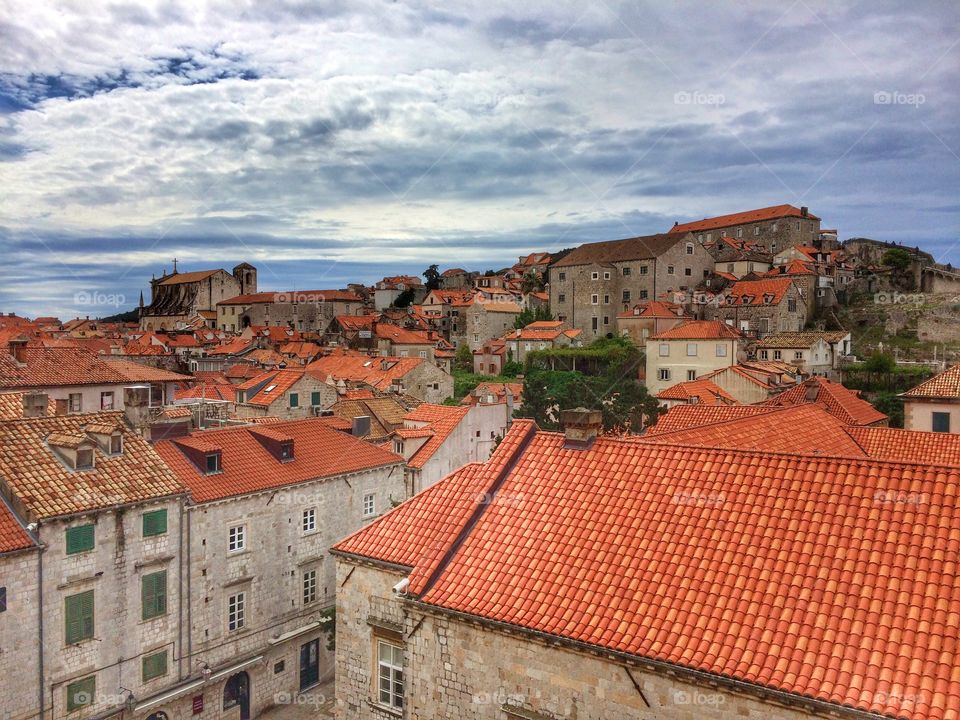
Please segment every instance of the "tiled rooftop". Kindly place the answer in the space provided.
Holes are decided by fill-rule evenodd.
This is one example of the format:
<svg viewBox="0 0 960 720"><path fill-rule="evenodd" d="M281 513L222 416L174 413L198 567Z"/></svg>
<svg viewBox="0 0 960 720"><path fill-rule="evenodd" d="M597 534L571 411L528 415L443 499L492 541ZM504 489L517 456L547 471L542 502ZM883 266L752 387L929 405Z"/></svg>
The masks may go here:
<svg viewBox="0 0 960 720"><path fill-rule="evenodd" d="M918 398L922 397L960 399L960 363L935 376L902 394L905 398Z"/></svg>
<svg viewBox="0 0 960 720"><path fill-rule="evenodd" d="M676 225L669 231L673 233L696 232L723 228L741 224L772 220L783 217L793 217L798 218L802 217L800 209L788 204L784 204L759 209L724 215ZM819 220L816 216L809 214L810 219Z"/></svg>

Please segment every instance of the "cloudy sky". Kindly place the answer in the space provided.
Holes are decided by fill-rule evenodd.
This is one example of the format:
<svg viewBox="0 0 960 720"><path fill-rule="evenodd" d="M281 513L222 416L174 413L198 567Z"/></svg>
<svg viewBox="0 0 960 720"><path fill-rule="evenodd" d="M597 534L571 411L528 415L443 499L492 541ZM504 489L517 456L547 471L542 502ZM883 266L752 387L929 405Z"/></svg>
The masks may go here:
<svg viewBox="0 0 960 720"><path fill-rule="evenodd" d="M526 252L667 230L674 222L780 203L808 206L843 237L864 236L916 244L960 266L960 4L944 2L678 2L387 0L119 3L0 1L0 312L105 315L135 305L139 292L177 256L181 270L255 263L263 289L318 289L374 281L388 272L421 272L429 263L483 270L502 267Z"/></svg>

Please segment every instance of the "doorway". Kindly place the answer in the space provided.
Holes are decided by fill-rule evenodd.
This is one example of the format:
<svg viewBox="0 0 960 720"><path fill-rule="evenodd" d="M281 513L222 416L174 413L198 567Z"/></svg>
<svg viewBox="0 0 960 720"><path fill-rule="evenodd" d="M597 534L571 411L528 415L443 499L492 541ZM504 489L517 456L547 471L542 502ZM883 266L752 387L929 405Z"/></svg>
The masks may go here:
<svg viewBox="0 0 960 720"><path fill-rule="evenodd" d="M250 720L250 681L248 673L244 671L233 675L227 682L224 688L223 699L223 709L226 710L236 706L240 706L240 720Z"/></svg>
<svg viewBox="0 0 960 720"><path fill-rule="evenodd" d="M319 639L315 639L303 644L300 651L300 691L303 691L319 682Z"/></svg>

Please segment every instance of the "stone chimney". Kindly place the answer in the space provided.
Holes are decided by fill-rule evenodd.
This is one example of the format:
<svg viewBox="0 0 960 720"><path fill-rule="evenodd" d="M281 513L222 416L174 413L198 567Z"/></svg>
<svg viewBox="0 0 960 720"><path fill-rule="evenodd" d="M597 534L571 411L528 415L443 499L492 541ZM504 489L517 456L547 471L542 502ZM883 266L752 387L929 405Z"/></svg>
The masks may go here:
<svg viewBox="0 0 960 720"><path fill-rule="evenodd" d="M18 337L10 339L8 343L10 354L16 362L22 365L27 363L26 354L28 339L19 335Z"/></svg>
<svg viewBox="0 0 960 720"><path fill-rule="evenodd" d="M805 398L807 402L816 402L819 392L819 387L815 382L810 382L805 389Z"/></svg>
<svg viewBox="0 0 960 720"><path fill-rule="evenodd" d="M365 437L370 434L371 426L371 420L370 416L357 416L352 418L352 427L351 434L356 437Z"/></svg>
<svg viewBox="0 0 960 720"><path fill-rule="evenodd" d="M801 215L803 217L808 217L809 213L808 207L803 205L800 209Z"/></svg>
<svg viewBox="0 0 960 720"><path fill-rule="evenodd" d="M591 410L581 407L574 409L561 411L560 418L565 436L565 442L564 447L570 449L588 449L596 438L602 427L602 413L598 410Z"/></svg>
<svg viewBox="0 0 960 720"><path fill-rule="evenodd" d="M47 415L48 401L48 395L44 392L30 391L22 393L22 412L24 418L42 417Z"/></svg>

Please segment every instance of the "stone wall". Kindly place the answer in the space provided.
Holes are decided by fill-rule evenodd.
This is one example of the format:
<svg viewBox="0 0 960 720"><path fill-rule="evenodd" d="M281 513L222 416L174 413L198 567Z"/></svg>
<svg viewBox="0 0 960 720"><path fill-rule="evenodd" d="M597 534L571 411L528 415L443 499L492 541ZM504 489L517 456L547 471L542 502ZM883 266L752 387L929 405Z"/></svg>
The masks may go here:
<svg viewBox="0 0 960 720"><path fill-rule="evenodd" d="M0 613L0 674L3 678L5 686L0 704L0 720L28 720L36 717L39 699L38 653L39 621L38 613L39 597L38 568L39 550L0 554L0 586L6 590L6 610Z"/></svg>

